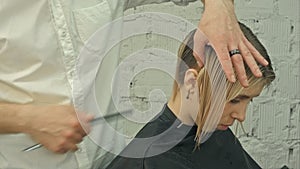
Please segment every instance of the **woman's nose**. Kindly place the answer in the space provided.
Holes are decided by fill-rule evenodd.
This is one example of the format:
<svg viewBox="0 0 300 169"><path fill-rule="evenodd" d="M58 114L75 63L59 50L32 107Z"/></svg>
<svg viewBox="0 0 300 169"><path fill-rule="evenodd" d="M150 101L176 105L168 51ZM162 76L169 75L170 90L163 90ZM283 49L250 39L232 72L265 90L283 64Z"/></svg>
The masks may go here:
<svg viewBox="0 0 300 169"><path fill-rule="evenodd" d="M246 111L244 110L238 112L234 112L231 114L232 118L233 118L239 121L239 122L243 122L245 120L246 116Z"/></svg>

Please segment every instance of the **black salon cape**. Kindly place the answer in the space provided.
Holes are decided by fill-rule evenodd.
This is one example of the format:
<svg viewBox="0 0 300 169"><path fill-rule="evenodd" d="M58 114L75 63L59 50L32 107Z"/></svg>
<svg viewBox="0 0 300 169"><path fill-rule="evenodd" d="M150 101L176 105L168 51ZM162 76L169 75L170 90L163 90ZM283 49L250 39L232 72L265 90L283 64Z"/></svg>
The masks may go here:
<svg viewBox="0 0 300 169"><path fill-rule="evenodd" d="M125 148L121 154L114 159L106 169L259 169L261 168L245 151L230 129L223 131L215 131L209 139L200 145L200 148L195 148L195 136L197 128L196 126L191 126L183 125L170 110L166 104L160 114L152 121L146 124L139 132L136 136L136 138L154 138L149 140L141 142L134 140ZM140 158L131 158L135 156ZM158 155L151 156L156 153ZM166 150L162 153L160 152Z"/></svg>

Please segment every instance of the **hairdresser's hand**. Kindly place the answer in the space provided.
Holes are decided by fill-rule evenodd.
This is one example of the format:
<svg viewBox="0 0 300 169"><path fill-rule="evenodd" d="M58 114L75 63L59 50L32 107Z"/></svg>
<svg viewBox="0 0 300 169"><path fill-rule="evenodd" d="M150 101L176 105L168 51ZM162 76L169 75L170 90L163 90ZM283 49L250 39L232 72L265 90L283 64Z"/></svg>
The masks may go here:
<svg viewBox="0 0 300 169"><path fill-rule="evenodd" d="M195 36L194 50L194 54L200 66L204 66L201 58L203 51L203 41L199 41L200 33L199 29L204 33L215 50L217 54L224 71L229 81L234 82L236 81L235 74L233 68L235 69L238 79L243 86L247 88L248 84L243 61L248 65L255 76L258 77L262 76L261 72L256 62L257 61L263 65L267 65L268 63L245 37L241 30L237 21L234 9L234 4L232 0L205 0L205 9L199 24L198 29ZM235 49L239 49L242 54L237 54L230 57L228 52Z"/></svg>
<svg viewBox="0 0 300 169"><path fill-rule="evenodd" d="M23 110L27 112L23 114L24 121L26 128L24 132L30 135L36 142L40 143L45 147L51 151L58 153L65 153L68 151L77 151L77 144L81 142L84 136L90 131L90 127L89 122L94 118L90 115L87 115L83 113L78 113L78 117L73 107L68 105L63 105L61 106L28 106Z"/></svg>

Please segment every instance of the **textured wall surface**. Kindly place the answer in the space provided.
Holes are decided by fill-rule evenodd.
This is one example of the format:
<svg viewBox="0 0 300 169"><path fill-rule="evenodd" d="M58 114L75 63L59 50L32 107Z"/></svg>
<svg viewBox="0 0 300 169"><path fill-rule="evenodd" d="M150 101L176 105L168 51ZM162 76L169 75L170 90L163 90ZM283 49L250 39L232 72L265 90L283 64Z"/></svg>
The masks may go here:
<svg viewBox="0 0 300 169"><path fill-rule="evenodd" d="M245 133L238 129L237 135L245 148L262 167L268 169L274 169L283 167L285 165L291 168L300 169L300 39L300 0L236 0L236 12L239 19L251 28L267 48L273 62L277 77L273 84L249 105L246 122L244 123ZM203 9L202 4L198 1L186 7L180 7L170 3L137 7L126 12L127 15L136 14L131 18L126 20L126 22L134 22L139 19L146 20L149 28L149 32L145 34L132 37L124 40L122 46L121 53L123 61L127 66L123 67L120 75L120 81L125 83L125 87L119 89L120 99L120 105L127 106L131 103L134 108L149 114L149 118L159 111L170 95L173 81L172 75L166 72L174 72L175 59L176 53L180 42L172 37L160 36L153 33L151 27L158 23L165 23L172 22L173 28L169 27L166 29L177 29L182 30L183 34L189 32L185 22L179 22L177 23L165 17L148 17L143 15L143 12L160 12L182 17L183 19L196 25L200 17ZM128 135L132 135L144 124L136 122L128 122L127 128L125 129ZM164 51L165 55L161 57L161 52L155 49L160 49ZM134 56L135 59L125 59L129 56ZM161 66L166 70L160 70ZM155 65L156 69L150 65ZM137 28L142 25L136 25Z"/></svg>

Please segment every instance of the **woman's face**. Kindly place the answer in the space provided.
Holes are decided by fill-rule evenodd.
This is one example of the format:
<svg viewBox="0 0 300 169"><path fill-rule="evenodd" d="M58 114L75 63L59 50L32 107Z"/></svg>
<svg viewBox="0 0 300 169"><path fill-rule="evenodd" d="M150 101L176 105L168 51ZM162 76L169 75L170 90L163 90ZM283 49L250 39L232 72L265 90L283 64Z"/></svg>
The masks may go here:
<svg viewBox="0 0 300 169"><path fill-rule="evenodd" d="M235 120L239 120L237 121L242 122L245 120L247 106L252 99L260 94L263 88L263 84L262 83L258 83L256 84L247 88L244 88L240 94L236 97L225 104L225 106L223 114L217 127L217 130L227 130L229 126L233 124Z"/></svg>

